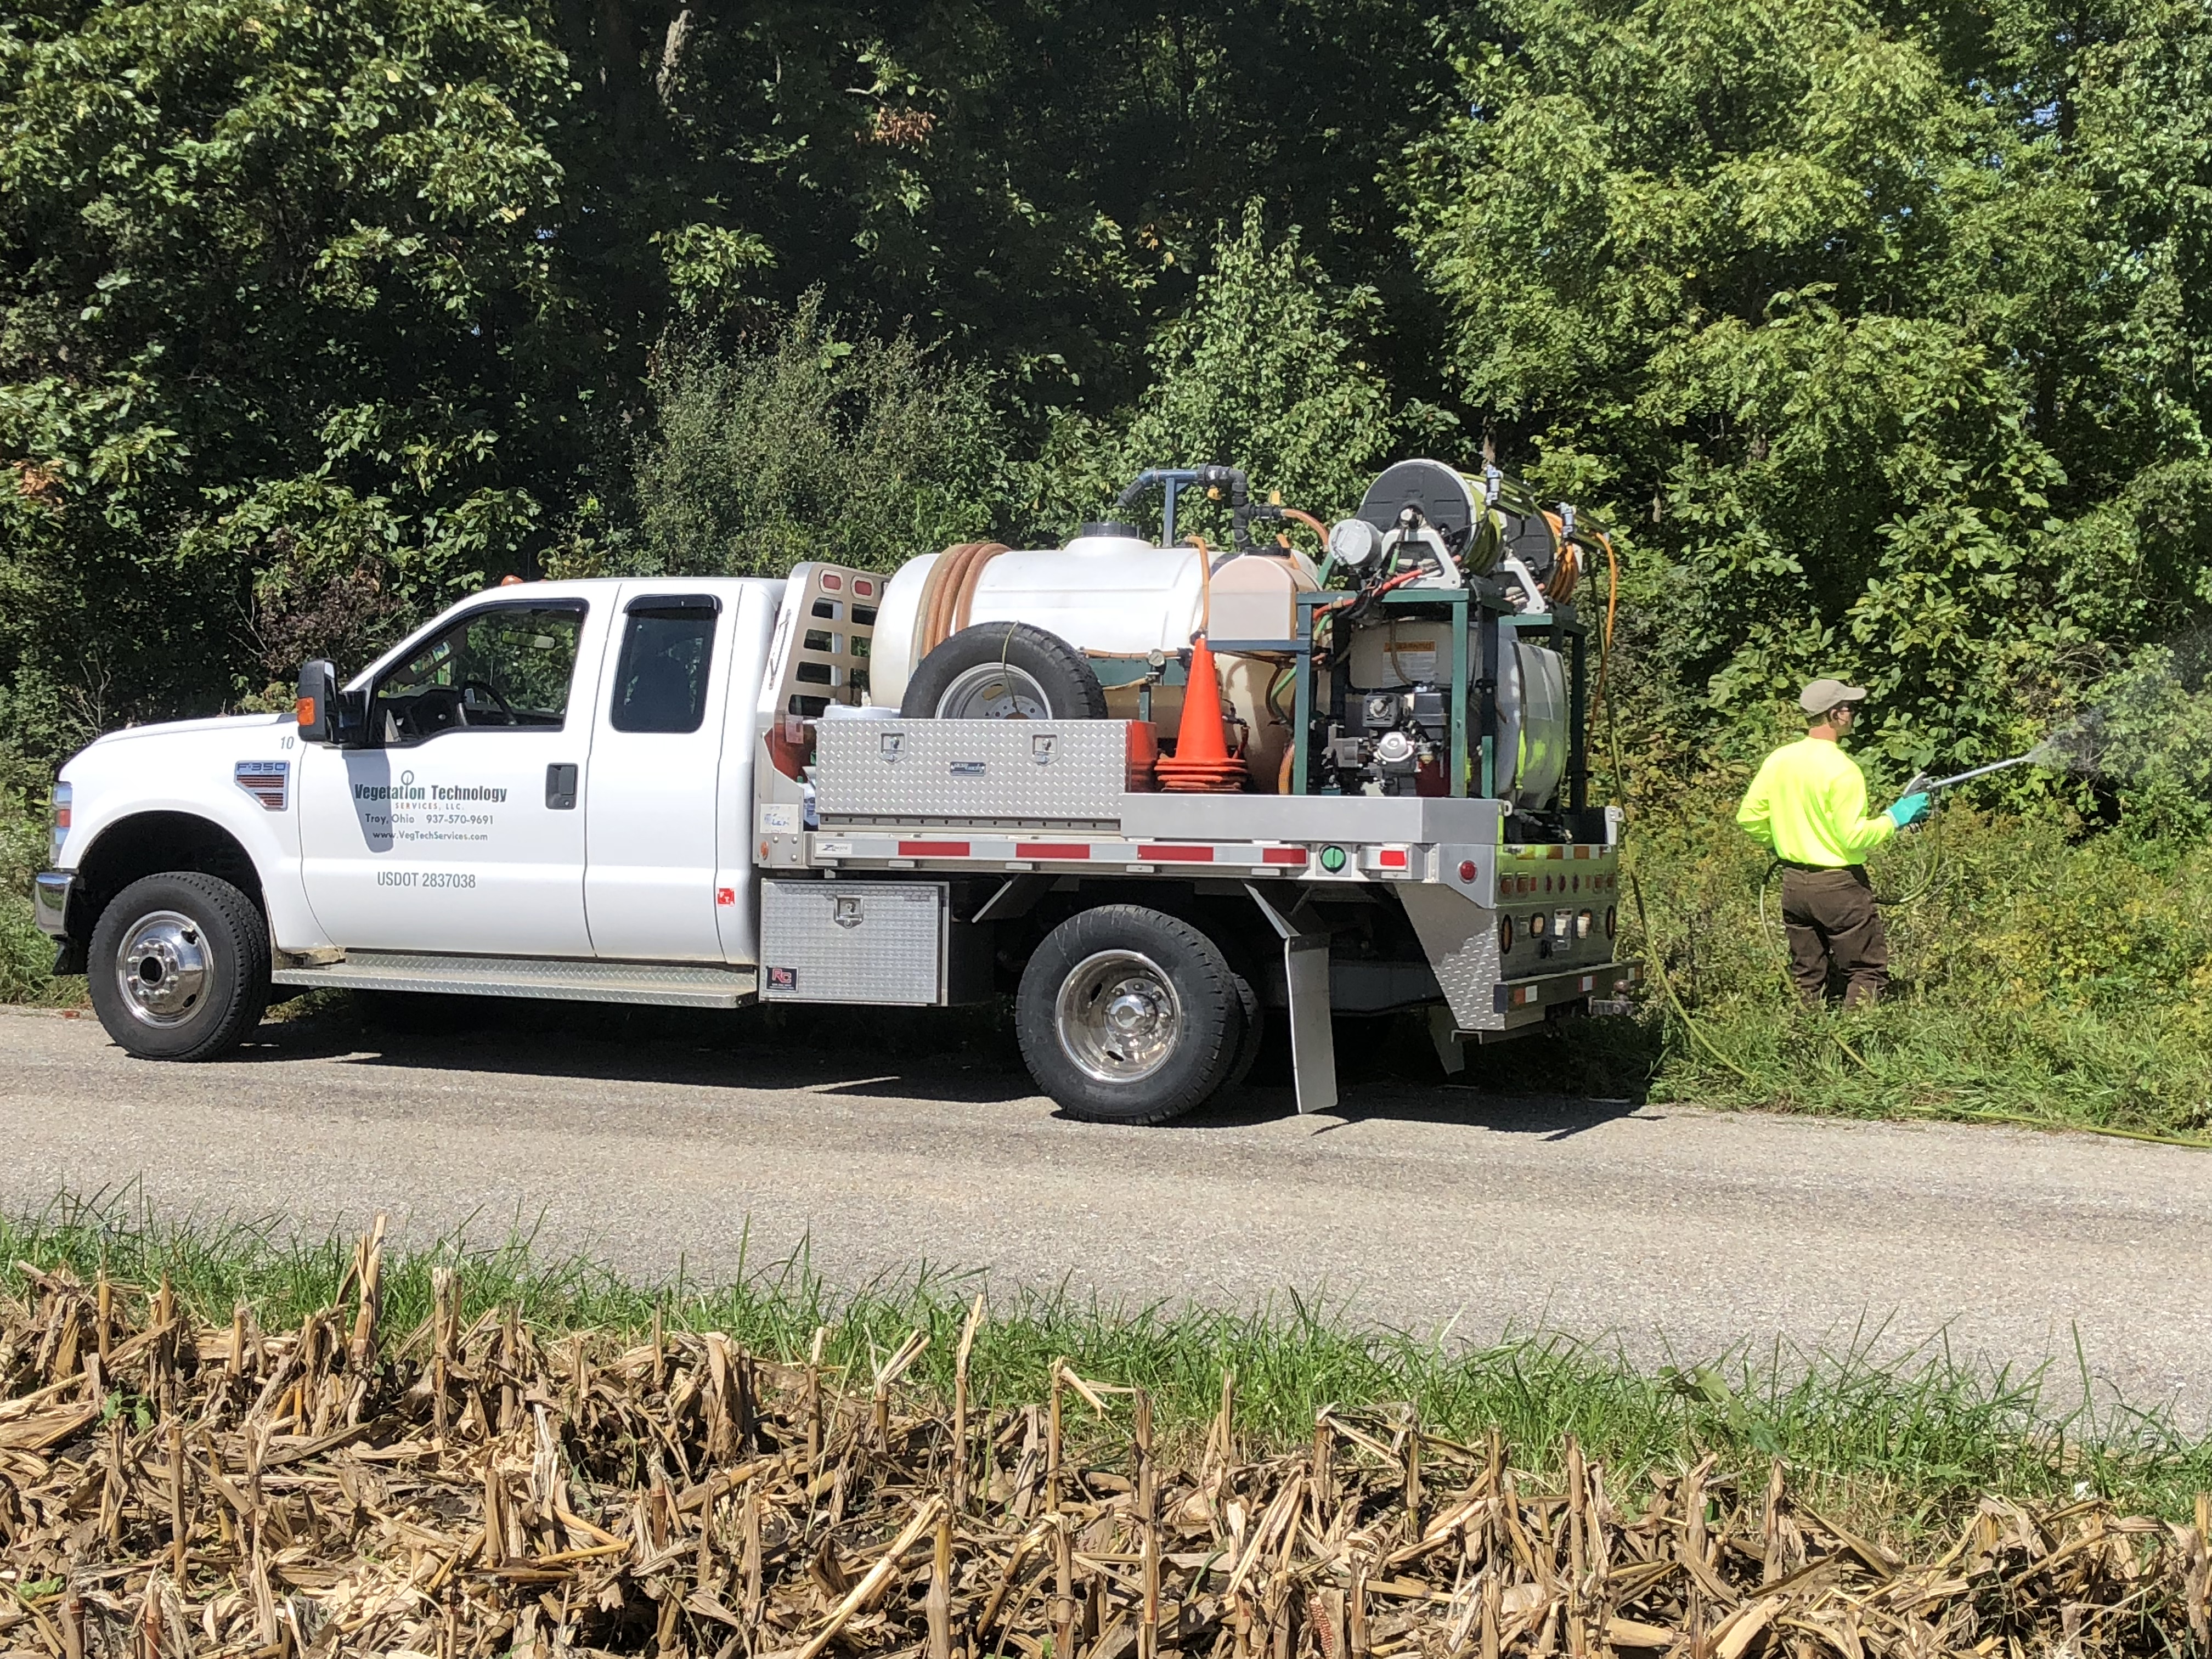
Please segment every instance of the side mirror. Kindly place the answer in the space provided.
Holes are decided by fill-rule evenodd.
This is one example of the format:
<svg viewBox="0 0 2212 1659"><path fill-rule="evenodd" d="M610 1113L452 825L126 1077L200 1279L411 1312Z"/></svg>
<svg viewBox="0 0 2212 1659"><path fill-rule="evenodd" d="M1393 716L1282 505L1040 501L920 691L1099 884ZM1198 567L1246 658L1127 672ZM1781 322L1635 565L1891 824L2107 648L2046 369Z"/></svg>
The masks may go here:
<svg viewBox="0 0 2212 1659"><path fill-rule="evenodd" d="M312 659L303 664L299 676L295 707L299 738L303 743L330 744L337 741L338 714L337 674L333 665L326 659Z"/></svg>

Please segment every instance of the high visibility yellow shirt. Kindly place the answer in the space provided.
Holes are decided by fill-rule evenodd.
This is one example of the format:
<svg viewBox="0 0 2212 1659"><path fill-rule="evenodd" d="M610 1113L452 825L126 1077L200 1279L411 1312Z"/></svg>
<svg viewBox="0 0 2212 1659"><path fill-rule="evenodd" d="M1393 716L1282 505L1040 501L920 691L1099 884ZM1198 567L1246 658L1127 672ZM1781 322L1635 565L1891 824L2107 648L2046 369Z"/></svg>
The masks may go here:
<svg viewBox="0 0 2212 1659"><path fill-rule="evenodd" d="M1865 781L1858 766L1835 742L1810 737L1776 750L1764 761L1736 814L1739 825L1787 861L1826 867L1844 867L1862 863L1867 853L1894 835L1896 826L1887 812L1867 816Z"/></svg>

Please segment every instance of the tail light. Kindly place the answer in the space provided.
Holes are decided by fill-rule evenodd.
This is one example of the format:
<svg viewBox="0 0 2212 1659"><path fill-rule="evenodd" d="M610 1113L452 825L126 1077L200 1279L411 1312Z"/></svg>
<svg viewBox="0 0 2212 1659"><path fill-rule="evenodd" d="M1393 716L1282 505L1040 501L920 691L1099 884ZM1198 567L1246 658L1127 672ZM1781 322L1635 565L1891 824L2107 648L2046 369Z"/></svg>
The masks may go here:
<svg viewBox="0 0 2212 1659"><path fill-rule="evenodd" d="M52 842L51 861L58 864L71 825L73 802L73 787L66 782L56 782L52 799Z"/></svg>

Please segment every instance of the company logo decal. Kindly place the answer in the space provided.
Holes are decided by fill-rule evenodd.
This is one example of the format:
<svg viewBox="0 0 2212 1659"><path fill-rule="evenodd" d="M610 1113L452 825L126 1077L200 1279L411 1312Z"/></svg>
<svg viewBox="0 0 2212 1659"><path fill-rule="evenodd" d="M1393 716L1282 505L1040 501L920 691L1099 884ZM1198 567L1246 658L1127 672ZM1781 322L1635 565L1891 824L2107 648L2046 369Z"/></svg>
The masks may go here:
<svg viewBox="0 0 2212 1659"><path fill-rule="evenodd" d="M386 784L356 782L351 788L355 799L362 801L463 803L467 802L503 802L507 797L507 790L502 787L426 783L417 784L413 770L404 771L396 782Z"/></svg>

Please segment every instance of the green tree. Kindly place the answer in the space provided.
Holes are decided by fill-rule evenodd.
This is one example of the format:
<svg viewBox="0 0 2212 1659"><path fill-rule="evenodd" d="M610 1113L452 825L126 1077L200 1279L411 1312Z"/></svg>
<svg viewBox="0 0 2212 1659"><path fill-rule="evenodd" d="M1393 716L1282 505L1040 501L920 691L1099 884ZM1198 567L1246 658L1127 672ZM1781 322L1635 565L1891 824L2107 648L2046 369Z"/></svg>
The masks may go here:
<svg viewBox="0 0 2212 1659"><path fill-rule="evenodd" d="M2202 342L2169 276L2201 258L2201 210L2157 199L2182 162L2203 178L2202 110L2123 112L2150 89L2201 88L2206 21L2158 0L2064 31L2032 6L1987 15L1719 0L1522 0L1510 11L1517 40L1462 59L1471 111L1417 146L1401 179L1415 258L1451 315L1451 362L1462 386L1536 475L1595 493L1666 559L1673 672L1735 716L1762 712L1802 675L1838 670L1867 678L1881 697L1883 744L1901 758L1968 753L2010 740L2023 714L2067 696L2113 641L2174 626L2203 596L2172 545L2202 545L2203 447L2190 365ZM2127 180L2138 211L2131 222L2105 211Z"/></svg>
<svg viewBox="0 0 2212 1659"><path fill-rule="evenodd" d="M579 69L580 96L556 143L569 181L561 247L583 272L605 329L641 352L672 307L710 310L766 296L787 307L819 285L839 311L889 333L902 323L1006 376L1007 396L1027 414L1074 408L1107 418L1143 390L1150 331L1188 303L1215 228L1255 194L1306 227L1333 267L1368 267L1396 294L1416 295L1377 176L1386 160L1433 113L1450 80L1424 0L784 0L716 9L672 0L568 0L555 11L558 36Z"/></svg>
<svg viewBox="0 0 2212 1659"><path fill-rule="evenodd" d="M1057 422L1039 471L1037 515L1048 532L1097 514L1103 503L1144 467L1222 463L1245 468L1259 500L1278 491L1285 502L1322 515L1346 514L1413 433L1435 432L1449 423L1440 410L1400 402L1383 376L1374 337L1382 307L1371 286L1336 284L1304 248L1297 228L1271 235L1263 203L1247 203L1239 228L1222 233L1188 307L1163 325L1147 349L1153 383L1132 411L1118 422L1067 417ZM1225 507L1194 502L1179 511L1179 525L1219 540L1229 532Z"/></svg>
<svg viewBox="0 0 2212 1659"><path fill-rule="evenodd" d="M375 0L338 9L283 0L151 0L143 5L19 7L0 23L0 443L15 487L0 495L0 720L27 748L50 752L90 728L155 712L217 707L276 665L253 662L257 625L286 635L301 593L340 575L422 605L483 574L525 564L545 502L558 491L592 342L575 336L541 230L561 182L544 132L569 94L562 59L523 17L463 0ZM289 564L301 580L258 584L271 563Z"/></svg>
<svg viewBox="0 0 2212 1659"><path fill-rule="evenodd" d="M989 534L1005 520L1009 461L988 380L979 369L931 357L905 333L887 341L840 339L814 295L769 338L726 350L697 342L672 341L656 358L649 380L653 433L641 448L635 479L636 531L580 558L575 568L712 574L780 574L801 558L823 558L884 570L915 555Z"/></svg>
<svg viewBox="0 0 2212 1659"><path fill-rule="evenodd" d="M1390 461L1411 421L1373 362L1372 330L1378 320L1379 298L1370 285L1339 288L1303 249L1297 228L1269 236L1262 203L1248 204L1240 229L1219 241L1190 308L1162 328L1149 350L1155 379L1119 447L1135 466L1217 462L1244 466L1258 491L1279 490L1286 501L1322 514L1349 512L1376 471Z"/></svg>

